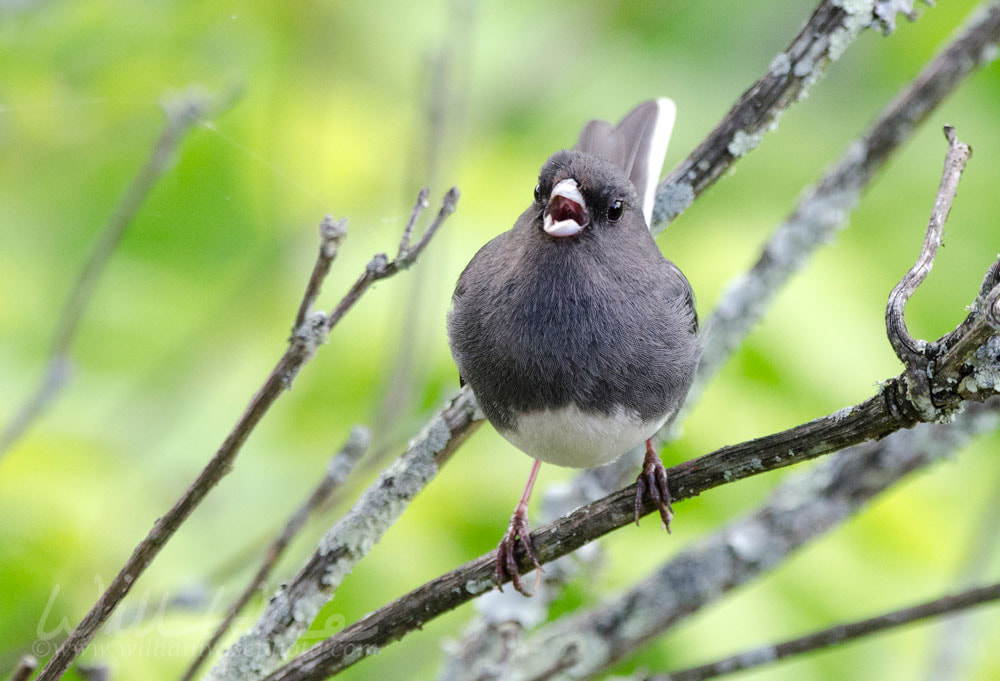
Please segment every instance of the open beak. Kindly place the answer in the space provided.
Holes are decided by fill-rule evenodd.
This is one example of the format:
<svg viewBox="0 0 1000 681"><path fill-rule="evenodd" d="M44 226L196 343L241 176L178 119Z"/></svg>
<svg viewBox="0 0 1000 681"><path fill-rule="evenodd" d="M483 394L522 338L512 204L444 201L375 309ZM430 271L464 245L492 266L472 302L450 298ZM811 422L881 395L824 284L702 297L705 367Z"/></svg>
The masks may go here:
<svg viewBox="0 0 1000 681"><path fill-rule="evenodd" d="M589 217L584 199L575 180L571 179L564 179L554 186L547 206L543 215L543 228L545 232L553 236L561 237L572 236L583 230L589 223Z"/></svg>

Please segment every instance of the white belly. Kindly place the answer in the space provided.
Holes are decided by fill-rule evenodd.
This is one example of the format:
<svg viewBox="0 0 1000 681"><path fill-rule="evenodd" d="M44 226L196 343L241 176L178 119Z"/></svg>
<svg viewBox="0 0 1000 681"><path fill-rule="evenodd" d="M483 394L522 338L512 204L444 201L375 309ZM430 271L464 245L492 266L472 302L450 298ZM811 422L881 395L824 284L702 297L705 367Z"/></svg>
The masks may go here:
<svg viewBox="0 0 1000 681"><path fill-rule="evenodd" d="M611 462L650 437L667 421L669 413L654 421L643 421L637 412L618 407L611 415L587 413L572 404L553 410L537 411L519 415L512 429L500 431L501 435L515 446L534 458L547 463L576 468L600 466Z"/></svg>

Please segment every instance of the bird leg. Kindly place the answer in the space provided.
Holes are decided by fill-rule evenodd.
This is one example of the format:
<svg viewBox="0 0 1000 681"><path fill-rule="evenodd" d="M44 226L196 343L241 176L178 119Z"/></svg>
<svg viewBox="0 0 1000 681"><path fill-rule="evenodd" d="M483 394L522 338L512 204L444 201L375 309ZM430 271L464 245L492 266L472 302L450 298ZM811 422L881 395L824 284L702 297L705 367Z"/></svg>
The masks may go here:
<svg viewBox="0 0 1000 681"><path fill-rule="evenodd" d="M646 440L646 450L642 470L637 479L637 487L635 501L635 521L638 526L642 510L644 494L648 491L660 514L663 526L669 534L671 530L671 521L673 517L672 500L667 481L667 474L659 455L655 452L651 439Z"/></svg>
<svg viewBox="0 0 1000 681"><path fill-rule="evenodd" d="M496 558L495 575L498 587L502 592L502 584L505 578L509 577L515 589L524 596L529 597L533 594L525 590L518 571L516 556L516 549L519 544L529 558L530 557L536 568L535 592L539 588L541 577L541 568L531 542L529 522L527 516L527 506L540 465L540 461L535 460L528 481L513 515L506 533L498 545Z"/></svg>

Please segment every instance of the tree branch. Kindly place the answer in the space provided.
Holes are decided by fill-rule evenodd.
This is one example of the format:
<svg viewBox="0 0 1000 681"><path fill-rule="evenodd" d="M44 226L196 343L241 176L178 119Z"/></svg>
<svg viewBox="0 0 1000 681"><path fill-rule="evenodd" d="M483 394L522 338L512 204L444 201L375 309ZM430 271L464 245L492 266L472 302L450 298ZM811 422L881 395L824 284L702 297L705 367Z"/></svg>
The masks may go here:
<svg viewBox="0 0 1000 681"><path fill-rule="evenodd" d="M924 410L915 401L908 378L914 371L910 366L904 373L883 383L876 395L853 407L785 431L720 450L673 467L667 473L673 500L684 500L719 485L800 462L870 440L877 440L922 421L938 421L953 415L953 411ZM319 644L266 678L270 681L301 681L323 678L360 660L379 646L398 638L492 586L494 551L420 587ZM531 540L540 563L545 564L632 521L635 484L583 507L532 533ZM982 401L1000 390L992 381L1000 370L1000 348L992 348L988 344L1000 344L1000 337L990 336L989 343L972 348L960 338L940 364L948 369L931 377L929 386L952 405L968 399ZM971 337L995 323L990 305L968 332ZM518 561L519 570L529 571L531 560L522 553ZM653 510L652 500L644 499L643 515ZM985 299L994 301L1000 290L998 286ZM963 376L960 382L950 379L949 372Z"/></svg>
<svg viewBox="0 0 1000 681"><path fill-rule="evenodd" d="M862 637L886 631L917 621L964 610L1000 599L1000 583L973 589L867 619L838 625L778 644L753 649L709 664L651 677L646 681L702 681L740 671L768 665L788 657L838 645Z"/></svg>
<svg viewBox="0 0 1000 681"><path fill-rule="evenodd" d="M231 469L236 456L255 427L281 394L288 389L299 371L314 355L333 327L375 281L386 278L412 265L444 220L454 210L458 194L453 188L445 197L441 209L415 248L400 251L396 259L390 261L382 254L375 256L361 276L329 315L318 312L309 315L293 334L289 346L216 453L196 479L166 514L159 518L145 538L137 545L132 554L90 611L61 645L40 673L36 681L53 681L60 678L92 639L103 622L107 619L162 548L208 493ZM316 287L309 284L306 290L300 310ZM322 249L319 258L326 257Z"/></svg>
<svg viewBox="0 0 1000 681"><path fill-rule="evenodd" d="M212 106L203 93L191 90L163 103L166 121L150 155L135 176L104 227L73 286L58 318L45 373L40 383L11 419L0 436L0 459L4 456L55 398L68 379L71 367L70 350L81 321L110 258L147 197L172 160L176 151L193 125L211 110L220 111L224 107Z"/></svg>
<svg viewBox="0 0 1000 681"><path fill-rule="evenodd" d="M224 618L183 675L182 681L191 681L240 613L257 591L263 586L287 547L302 528L307 520L344 482L368 447L371 435L365 427L354 427L347 441L328 464L324 476L305 502L295 511L279 534L266 549L264 560L254 576L228 610ZM325 258L321 250L320 260ZM323 225L332 224L324 220Z"/></svg>
<svg viewBox="0 0 1000 681"><path fill-rule="evenodd" d="M740 97L729 112L702 143L658 185L651 228L654 235L659 233L740 158L756 148L768 131L775 129L782 115L792 104L806 98L811 87L823 76L828 65L842 55L865 28L876 23L881 25L886 33L891 32L896 9L882 6L876 8L873 2L852 2L848 0L822 0L787 48L773 59L766 73Z"/></svg>

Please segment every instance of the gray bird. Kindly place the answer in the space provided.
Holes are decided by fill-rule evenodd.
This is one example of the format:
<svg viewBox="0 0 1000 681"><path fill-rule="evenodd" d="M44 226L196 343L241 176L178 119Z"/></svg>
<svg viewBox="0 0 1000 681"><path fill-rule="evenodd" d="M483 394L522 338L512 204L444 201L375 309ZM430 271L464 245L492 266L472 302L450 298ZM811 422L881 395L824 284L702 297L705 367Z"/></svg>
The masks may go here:
<svg viewBox="0 0 1000 681"><path fill-rule="evenodd" d="M663 98L642 103L614 126L604 121L590 121L583 129L575 149L555 152L542 167L532 203L511 228L490 241L477 252L459 278L448 317L449 344L463 383L469 383L485 416L505 439L535 459L527 485L497 551L496 574L499 585L509 575L516 590L526 595L514 556L518 544L539 568L530 540L527 504L541 461L576 468L603 466L645 441L646 453L635 502L637 524L644 495L648 492L658 507L663 524L669 532L672 510L665 469L649 438L678 410L691 384L700 353L697 318L692 290L681 270L662 256L648 229L657 184L675 114L672 101Z"/></svg>

